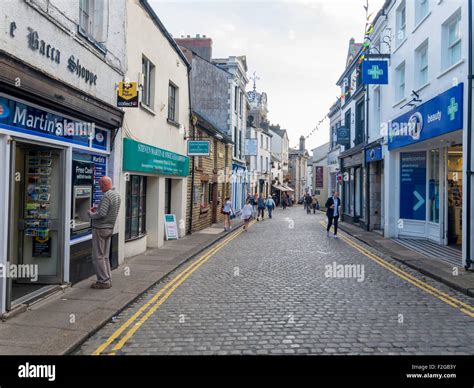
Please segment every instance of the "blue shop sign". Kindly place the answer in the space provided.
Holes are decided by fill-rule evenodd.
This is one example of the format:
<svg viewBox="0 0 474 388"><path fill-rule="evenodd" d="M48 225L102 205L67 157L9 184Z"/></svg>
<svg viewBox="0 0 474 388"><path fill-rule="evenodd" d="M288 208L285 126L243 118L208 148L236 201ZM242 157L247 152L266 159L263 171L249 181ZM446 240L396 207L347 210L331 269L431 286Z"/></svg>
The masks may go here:
<svg viewBox="0 0 474 388"><path fill-rule="evenodd" d="M362 62L362 79L364 84L388 84L388 61L384 60L366 60Z"/></svg>
<svg viewBox="0 0 474 388"><path fill-rule="evenodd" d="M463 128L463 82L415 108L403 115L393 120L389 123L388 132L388 149L390 150L402 147L432 138Z"/></svg>
<svg viewBox="0 0 474 388"><path fill-rule="evenodd" d="M400 218L414 220L426 220L426 175L427 171L426 162L427 161L426 152L409 152L400 154Z"/></svg>
<svg viewBox="0 0 474 388"><path fill-rule="evenodd" d="M368 162L373 162L382 160L382 147L381 145L377 145L377 146L369 148L365 150L365 160L368 164Z"/></svg>
<svg viewBox="0 0 474 388"><path fill-rule="evenodd" d="M92 148L104 150L108 149L109 134L108 131L96 128L94 122L82 122L70 119L30 105L8 98L0 96L0 128L23 133L66 142Z"/></svg>

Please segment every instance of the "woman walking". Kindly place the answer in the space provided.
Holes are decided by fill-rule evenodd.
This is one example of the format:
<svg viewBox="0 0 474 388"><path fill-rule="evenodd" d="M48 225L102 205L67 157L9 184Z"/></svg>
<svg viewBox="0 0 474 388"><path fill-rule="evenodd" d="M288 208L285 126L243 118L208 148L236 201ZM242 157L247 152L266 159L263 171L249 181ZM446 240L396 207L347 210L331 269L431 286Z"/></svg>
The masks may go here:
<svg viewBox="0 0 474 388"><path fill-rule="evenodd" d="M244 224L243 229L245 231L247 231L248 226L252 217L253 210L250 201L250 199L248 199L242 210L241 218L244 220Z"/></svg>
<svg viewBox="0 0 474 388"><path fill-rule="evenodd" d="M257 204L258 212L257 217L257 221L259 221L259 218L261 214L261 218L262 222L264 219L265 201L262 196L259 196L258 199Z"/></svg>
<svg viewBox="0 0 474 388"><path fill-rule="evenodd" d="M230 230L231 226L230 215L234 213L230 199L230 197L225 197L225 202L222 209L222 213L224 214L224 231Z"/></svg>
<svg viewBox="0 0 474 388"><path fill-rule="evenodd" d="M272 217L272 212L273 210L276 206L274 199L268 196L265 202L265 203L268 213L270 220Z"/></svg>

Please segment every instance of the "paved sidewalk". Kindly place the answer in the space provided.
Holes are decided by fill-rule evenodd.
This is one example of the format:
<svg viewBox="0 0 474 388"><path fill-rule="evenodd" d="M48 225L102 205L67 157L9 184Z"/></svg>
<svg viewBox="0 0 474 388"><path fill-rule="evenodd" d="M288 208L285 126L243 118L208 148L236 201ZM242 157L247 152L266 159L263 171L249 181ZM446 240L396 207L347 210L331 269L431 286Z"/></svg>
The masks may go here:
<svg viewBox="0 0 474 388"><path fill-rule="evenodd" d="M150 288L178 267L209 247L244 223L239 219L232 222L232 228L230 232L223 232L223 225L219 224L175 241L167 241L162 248L147 250L144 254L128 259L113 272L113 288L105 290L96 290L89 288L95 280L94 276L48 297L30 306L27 311L0 323L0 355L60 355L69 353Z"/></svg>
<svg viewBox="0 0 474 388"><path fill-rule="evenodd" d="M453 275L453 266L436 259L407 248L375 232L368 232L358 227L346 222L339 222L340 229L348 233L359 240L374 248L383 254L387 255L424 274L474 298L474 272L467 272L462 266L458 268L458 276Z"/></svg>

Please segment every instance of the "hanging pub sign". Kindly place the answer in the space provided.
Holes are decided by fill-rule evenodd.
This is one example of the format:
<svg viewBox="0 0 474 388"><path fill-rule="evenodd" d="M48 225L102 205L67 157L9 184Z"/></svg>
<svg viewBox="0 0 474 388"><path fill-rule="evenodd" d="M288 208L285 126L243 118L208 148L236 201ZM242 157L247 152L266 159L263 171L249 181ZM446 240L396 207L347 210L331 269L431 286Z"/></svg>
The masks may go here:
<svg viewBox="0 0 474 388"><path fill-rule="evenodd" d="M349 146L350 144L350 129L343 126L337 128L337 137L336 144L339 144L345 146Z"/></svg>
<svg viewBox="0 0 474 388"><path fill-rule="evenodd" d="M138 89L137 82L119 82L117 92L117 107L138 107L139 95Z"/></svg>
<svg viewBox="0 0 474 388"><path fill-rule="evenodd" d="M367 60L362 62L362 79L364 84L388 84L388 61L384 60Z"/></svg>

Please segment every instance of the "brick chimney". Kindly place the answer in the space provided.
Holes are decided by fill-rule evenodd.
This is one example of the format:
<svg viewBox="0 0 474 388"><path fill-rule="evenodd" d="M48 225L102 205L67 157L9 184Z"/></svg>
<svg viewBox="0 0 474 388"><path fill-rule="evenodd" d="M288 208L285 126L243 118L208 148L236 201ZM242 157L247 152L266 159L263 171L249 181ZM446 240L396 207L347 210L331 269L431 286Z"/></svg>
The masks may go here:
<svg viewBox="0 0 474 388"><path fill-rule="evenodd" d="M303 136L301 136L299 140L299 149L300 151L304 151L305 149L305 137Z"/></svg>
<svg viewBox="0 0 474 388"><path fill-rule="evenodd" d="M197 34L196 37L190 37L189 35L186 37L183 36L180 38L175 39L177 44L191 50L201 57L207 60L207 61L211 61L212 57L212 39L207 37L204 35Z"/></svg>

